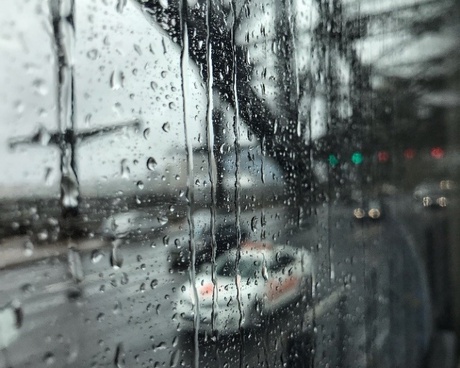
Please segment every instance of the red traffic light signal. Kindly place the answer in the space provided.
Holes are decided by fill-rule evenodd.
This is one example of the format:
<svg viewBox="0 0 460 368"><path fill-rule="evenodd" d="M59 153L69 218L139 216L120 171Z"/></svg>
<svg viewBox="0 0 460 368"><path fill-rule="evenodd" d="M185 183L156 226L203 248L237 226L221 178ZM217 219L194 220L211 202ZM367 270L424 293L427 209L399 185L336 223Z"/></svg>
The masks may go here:
<svg viewBox="0 0 460 368"><path fill-rule="evenodd" d="M378 162L383 163L385 163L389 161L390 157L390 155L388 151L382 150L377 153L377 156Z"/></svg>
<svg viewBox="0 0 460 368"><path fill-rule="evenodd" d="M431 157L435 158L436 159L441 159L443 158L445 154L444 150L440 147L433 147L430 152Z"/></svg>
<svg viewBox="0 0 460 368"><path fill-rule="evenodd" d="M414 158L415 158L416 152L415 150L411 148L408 148L404 150L403 154L405 159L410 160Z"/></svg>

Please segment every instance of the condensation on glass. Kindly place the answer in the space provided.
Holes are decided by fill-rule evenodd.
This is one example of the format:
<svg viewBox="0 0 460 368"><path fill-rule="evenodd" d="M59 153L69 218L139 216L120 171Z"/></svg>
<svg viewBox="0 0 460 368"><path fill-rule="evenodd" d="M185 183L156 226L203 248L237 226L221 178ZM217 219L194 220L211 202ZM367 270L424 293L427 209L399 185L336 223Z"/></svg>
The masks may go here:
<svg viewBox="0 0 460 368"><path fill-rule="evenodd" d="M103 0L24 0L5 3L0 16L1 175L0 180L0 367L257 367L421 367L432 350L432 338L439 329L454 329L460 304L452 290L459 281L449 271L458 259L459 234L453 230L458 220L459 131L455 122L458 117L458 5L453 1L412 0L379 2L371 0Z"/></svg>

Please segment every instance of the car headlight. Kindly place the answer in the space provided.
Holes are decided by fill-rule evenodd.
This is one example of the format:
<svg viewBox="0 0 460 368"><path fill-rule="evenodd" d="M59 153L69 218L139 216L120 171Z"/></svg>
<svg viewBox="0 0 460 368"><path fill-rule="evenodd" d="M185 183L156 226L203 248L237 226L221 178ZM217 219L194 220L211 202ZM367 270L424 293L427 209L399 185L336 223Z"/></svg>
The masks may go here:
<svg viewBox="0 0 460 368"><path fill-rule="evenodd" d="M376 219L380 218L381 214L380 210L376 208L373 208L368 211L368 216L373 219Z"/></svg>
<svg viewBox="0 0 460 368"><path fill-rule="evenodd" d="M447 198L443 196L441 197L440 197L436 199L436 203L441 207L446 207L447 205Z"/></svg>
<svg viewBox="0 0 460 368"><path fill-rule="evenodd" d="M354 209L353 213L354 217L358 219L362 219L365 215L365 211L361 208L357 208L355 209Z"/></svg>
<svg viewBox="0 0 460 368"><path fill-rule="evenodd" d="M422 202L424 207L428 207L428 206L432 205L433 202L431 198L432 197L426 196L422 198Z"/></svg>

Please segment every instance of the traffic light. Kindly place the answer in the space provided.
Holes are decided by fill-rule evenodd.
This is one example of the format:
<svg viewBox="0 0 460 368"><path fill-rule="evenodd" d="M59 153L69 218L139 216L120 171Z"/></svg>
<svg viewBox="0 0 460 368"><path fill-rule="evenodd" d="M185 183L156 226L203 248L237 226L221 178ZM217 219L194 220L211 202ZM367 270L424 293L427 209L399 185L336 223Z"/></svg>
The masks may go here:
<svg viewBox="0 0 460 368"><path fill-rule="evenodd" d="M363 160L363 156L361 152L354 152L352 155L351 160L355 165L359 165L362 164Z"/></svg>
<svg viewBox="0 0 460 368"><path fill-rule="evenodd" d="M330 166L334 167L338 165L339 164L339 160L338 159L334 154L330 154L328 157L328 159Z"/></svg>
<svg viewBox="0 0 460 368"><path fill-rule="evenodd" d="M390 155L388 151L382 150L377 153L377 156L378 162L383 163L385 163L389 161L390 157Z"/></svg>
<svg viewBox="0 0 460 368"><path fill-rule="evenodd" d="M403 154L405 159L410 160L414 158L415 158L416 152L415 150L411 148L408 148L404 150Z"/></svg>
<svg viewBox="0 0 460 368"><path fill-rule="evenodd" d="M441 159L443 158L445 153L443 149L440 147L433 147L430 152L431 157L435 158L436 159Z"/></svg>

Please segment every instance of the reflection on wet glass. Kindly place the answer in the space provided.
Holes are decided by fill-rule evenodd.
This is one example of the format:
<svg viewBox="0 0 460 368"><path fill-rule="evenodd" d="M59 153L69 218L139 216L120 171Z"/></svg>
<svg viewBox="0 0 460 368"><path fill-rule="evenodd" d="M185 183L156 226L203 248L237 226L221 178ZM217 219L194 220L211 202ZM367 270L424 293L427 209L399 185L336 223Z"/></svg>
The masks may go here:
<svg viewBox="0 0 460 368"><path fill-rule="evenodd" d="M242 1L238 0L120 0L116 1L32 0L7 3L0 17L2 143L0 201L0 366L107 366L126 367L149 366L241 367L264 366L311 367L443 367L455 359L455 332L458 328L460 299L455 292L459 279L453 270L460 267L458 212L459 135L458 126L458 4L452 0L387 2L339 0Z"/></svg>

